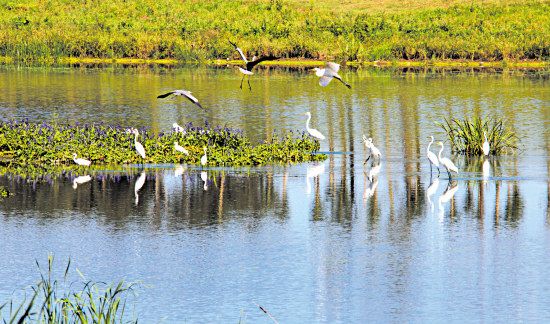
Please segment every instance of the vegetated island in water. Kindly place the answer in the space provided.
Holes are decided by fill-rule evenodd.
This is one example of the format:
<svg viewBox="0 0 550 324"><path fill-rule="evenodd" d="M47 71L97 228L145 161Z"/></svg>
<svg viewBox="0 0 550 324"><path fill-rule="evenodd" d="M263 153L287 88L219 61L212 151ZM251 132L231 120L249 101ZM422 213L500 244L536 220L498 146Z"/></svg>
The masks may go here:
<svg viewBox="0 0 550 324"><path fill-rule="evenodd" d="M550 55L550 0L488 0L483 3L461 0L447 2L418 0L403 6L399 0L365 0L344 4L334 0L306 2L296 0L212 1L170 0L152 3L133 0L118 0L75 2L52 0L48 1L9 1L0 5L0 57L2 62L32 62L48 64L67 63L154 63L173 64L189 62L220 63L239 57L227 40L235 41L248 57L272 55L288 60L282 65L302 65L304 60L332 60L357 64L379 62L401 65L418 65L428 61L435 65L463 65L541 67L547 66Z"/></svg>
<svg viewBox="0 0 550 324"><path fill-rule="evenodd" d="M68 170L80 168L73 160L73 154L91 161L93 166L103 165L183 163L197 166L206 146L207 152L207 166L249 166L279 163L293 163L325 160L327 155L315 153L321 148L319 142L303 132L288 131L281 133L273 133L270 138L255 145L241 130L222 127L211 127L206 121L204 127L195 126L190 123L185 126L183 132L152 133L149 129L143 128L139 130L138 140L145 148L146 156L143 160L134 147L135 135L130 132L128 128L116 125L98 124L60 124L32 123L25 120L4 122L0 123L0 173L35 175L61 169ZM188 155L175 150L175 141L188 151Z"/></svg>

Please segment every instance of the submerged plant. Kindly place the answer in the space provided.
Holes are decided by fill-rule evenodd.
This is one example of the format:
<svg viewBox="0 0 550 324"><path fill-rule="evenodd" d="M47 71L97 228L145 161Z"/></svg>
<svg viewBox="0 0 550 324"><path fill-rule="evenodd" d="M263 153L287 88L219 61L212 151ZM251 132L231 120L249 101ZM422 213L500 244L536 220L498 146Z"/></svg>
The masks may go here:
<svg viewBox="0 0 550 324"><path fill-rule="evenodd" d="M479 117L467 118L462 120L455 118L449 119L445 118L445 122L440 124L445 131L451 144L451 149L455 152L468 155L483 155L482 147L486 136L489 143L491 155L496 155L505 154L517 149L517 137L513 131L504 125L504 121L501 119L491 121L488 119L483 119Z"/></svg>
<svg viewBox="0 0 550 324"><path fill-rule="evenodd" d="M31 287L32 292L30 300L25 300L18 306L14 306L13 300L0 305L0 316L4 323L29 323L33 322L48 323L78 323L82 324L93 323L116 323L129 322L125 313L127 294L132 291L133 285L121 281L115 285L107 285L85 280L81 273L77 270L84 280L80 283L81 289L75 290L76 283L67 283L71 262L69 258L65 269L62 280L55 279L53 265L54 259L51 254L48 258L48 267L45 273L36 261L40 274L40 281Z"/></svg>

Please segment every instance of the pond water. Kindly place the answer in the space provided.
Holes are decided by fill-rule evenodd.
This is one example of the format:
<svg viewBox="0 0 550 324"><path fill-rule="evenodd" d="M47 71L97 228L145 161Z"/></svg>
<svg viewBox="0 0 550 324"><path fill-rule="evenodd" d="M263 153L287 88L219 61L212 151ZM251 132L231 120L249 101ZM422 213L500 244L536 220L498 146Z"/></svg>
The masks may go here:
<svg viewBox="0 0 550 324"><path fill-rule="evenodd" d="M272 322L255 304L263 305L280 323L328 322L493 321L541 321L550 317L550 197L550 82L546 72L405 71L347 70L341 74L354 87L350 90L335 82L325 89L318 86L316 77L306 70L260 69L251 79L252 91L239 89L241 75L233 68L186 68L4 68L0 69L0 116L4 119L28 118L32 121L106 122L132 126L150 126L156 131L169 130L173 121L218 124L240 128L259 142L279 129L304 130L306 110L313 114L312 125L327 136L320 151L332 152L324 163L250 168L207 168L166 165L89 172L93 180L73 187L73 176L62 176L39 183L2 175L0 183L15 195L0 200L0 302L7 300L38 279L35 260L44 263L49 253L53 253L61 269L68 258L90 280L113 282L123 279L142 283L131 303L140 322ZM436 181L424 156L429 134L443 141L444 135L437 123L445 117L486 116L506 119L521 139L517 155L480 159L452 156L461 172L451 183L444 172ZM156 99L164 90L190 89L208 110L201 111L182 98ZM360 135L371 135L383 155L380 165L363 164L366 154ZM136 194L135 185L145 179L144 185Z"/></svg>

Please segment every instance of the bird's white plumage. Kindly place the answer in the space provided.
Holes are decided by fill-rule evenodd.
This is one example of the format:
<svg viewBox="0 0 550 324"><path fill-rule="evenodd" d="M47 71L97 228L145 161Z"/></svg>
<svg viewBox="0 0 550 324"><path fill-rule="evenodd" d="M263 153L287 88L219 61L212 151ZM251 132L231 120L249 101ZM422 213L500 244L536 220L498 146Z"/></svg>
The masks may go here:
<svg viewBox="0 0 550 324"><path fill-rule="evenodd" d="M172 127L175 132L181 133L185 133L185 129L178 124L177 123L173 123Z"/></svg>
<svg viewBox="0 0 550 324"><path fill-rule="evenodd" d="M207 173L206 171L202 171L200 175L201 177L202 182L203 180L203 189L205 192L208 188L207 183Z"/></svg>
<svg viewBox="0 0 550 324"><path fill-rule="evenodd" d="M490 146L486 136L485 131L484 134L485 140L482 146L482 150L485 156L489 155L490 150Z"/></svg>
<svg viewBox="0 0 550 324"><path fill-rule="evenodd" d="M146 155L145 150L142 144L137 140L139 133L140 132L136 129L133 129L133 132L135 136L134 142L137 153L144 159L145 159Z"/></svg>
<svg viewBox="0 0 550 324"><path fill-rule="evenodd" d="M244 69L240 67L239 66L239 71L244 74L247 75L253 75L254 73L245 69Z"/></svg>
<svg viewBox="0 0 550 324"><path fill-rule="evenodd" d="M86 159L81 158L77 158L77 154L75 153L73 153L73 161L78 165L85 166L89 166L91 165L91 161Z"/></svg>
<svg viewBox="0 0 550 324"><path fill-rule="evenodd" d="M186 155L189 155L188 149L187 151L185 148L178 144L177 140L175 143L174 141L174 149L177 151L182 153Z"/></svg>
<svg viewBox="0 0 550 324"><path fill-rule="evenodd" d="M202 166L205 166L207 163L207 148L205 147L203 147L204 153L203 157L202 155L200 161Z"/></svg>
<svg viewBox="0 0 550 324"><path fill-rule="evenodd" d="M338 72L340 68L340 64L339 64L332 62L326 62L325 64L326 70L330 70L332 72L336 73Z"/></svg>
<svg viewBox="0 0 550 324"><path fill-rule="evenodd" d="M430 151L430 147L434 141L434 137L432 136L430 136L431 140L427 148L427 156L431 164L438 168L439 170L439 162L437 157L434 153Z"/></svg>
<svg viewBox="0 0 550 324"><path fill-rule="evenodd" d="M364 135L362 135L365 147L370 151L370 156L379 160L381 157L381 153L379 149L373 144L373 142L372 138L368 138Z"/></svg>
<svg viewBox="0 0 550 324"><path fill-rule="evenodd" d="M453 162L449 159L445 157L442 157L441 154L444 148L444 146L442 142L437 143L441 146L441 148L438 155L439 162L446 168L448 173L450 174L451 171L457 173L458 175L458 169Z"/></svg>
<svg viewBox="0 0 550 324"><path fill-rule="evenodd" d="M334 78L326 76L321 76L319 80L319 85L323 87L327 86L331 81Z"/></svg>
<svg viewBox="0 0 550 324"><path fill-rule="evenodd" d="M325 136L319 131L315 129L309 127L310 120L311 118L311 114L310 112L306 112L306 114L308 117L307 121L306 122L306 129L307 131L311 136L320 140L324 140L325 138Z"/></svg>

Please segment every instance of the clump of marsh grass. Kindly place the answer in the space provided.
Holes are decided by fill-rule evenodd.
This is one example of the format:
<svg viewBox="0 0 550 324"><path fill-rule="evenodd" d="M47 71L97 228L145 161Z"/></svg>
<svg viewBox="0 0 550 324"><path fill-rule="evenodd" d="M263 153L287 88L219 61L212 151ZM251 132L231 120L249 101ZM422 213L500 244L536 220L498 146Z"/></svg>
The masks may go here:
<svg viewBox="0 0 550 324"><path fill-rule="evenodd" d="M137 322L126 319L125 311L127 294L132 291L133 285L121 281L115 285L111 285L83 280L80 289L73 290L74 283L69 284L66 290L67 280L71 263L70 258L66 265L62 281L53 278L53 263L54 259L51 254L48 258L48 266L46 272L42 271L38 262L36 262L40 273L40 279L37 284L31 286L32 293L29 300L25 299L18 307L12 300L0 305L0 317L3 323L29 323L33 322L46 323L78 323L82 324L93 323L110 323ZM82 274L76 270L83 278Z"/></svg>
<svg viewBox="0 0 550 324"><path fill-rule="evenodd" d="M486 134L490 147L490 154L495 155L506 154L514 151L517 147L517 142L518 138L512 130L506 127L502 119L491 120L478 117L461 119L455 118L445 119L445 122L440 124L446 132L451 145L451 149L455 152L467 155L483 155L482 146L485 140L484 133Z"/></svg>

